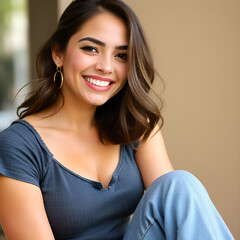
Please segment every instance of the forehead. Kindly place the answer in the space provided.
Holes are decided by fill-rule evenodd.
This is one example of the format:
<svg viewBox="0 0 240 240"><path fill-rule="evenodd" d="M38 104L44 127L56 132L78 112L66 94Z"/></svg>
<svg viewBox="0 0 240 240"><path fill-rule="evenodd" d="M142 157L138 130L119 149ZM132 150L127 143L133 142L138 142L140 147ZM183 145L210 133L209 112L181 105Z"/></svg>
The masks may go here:
<svg viewBox="0 0 240 240"><path fill-rule="evenodd" d="M102 12L94 16L85 22L81 27L73 36L77 38L92 37L96 38L102 41L107 44L120 45L127 45L128 43L128 38L127 29L126 25L122 19L108 12Z"/></svg>

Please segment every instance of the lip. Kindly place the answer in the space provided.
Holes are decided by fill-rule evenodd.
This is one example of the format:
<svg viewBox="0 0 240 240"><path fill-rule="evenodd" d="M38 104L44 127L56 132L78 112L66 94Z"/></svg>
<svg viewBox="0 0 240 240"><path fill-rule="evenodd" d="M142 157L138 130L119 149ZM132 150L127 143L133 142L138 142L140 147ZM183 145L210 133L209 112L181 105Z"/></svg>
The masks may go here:
<svg viewBox="0 0 240 240"><path fill-rule="evenodd" d="M114 81L112 79L100 77L101 76L89 75L83 75L83 79L87 86L96 91L100 92L104 92L109 90L113 85ZM86 80L85 78L90 78L101 81L106 81L111 83L107 86L98 86L91 83Z"/></svg>

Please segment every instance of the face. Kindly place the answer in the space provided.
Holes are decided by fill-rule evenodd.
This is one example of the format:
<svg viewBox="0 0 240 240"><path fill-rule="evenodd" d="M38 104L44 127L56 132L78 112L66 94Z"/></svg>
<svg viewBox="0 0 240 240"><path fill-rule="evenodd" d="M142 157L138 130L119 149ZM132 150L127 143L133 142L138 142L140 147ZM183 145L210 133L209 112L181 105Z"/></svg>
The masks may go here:
<svg viewBox="0 0 240 240"><path fill-rule="evenodd" d="M62 91L65 98L70 98L82 104L86 104L94 106L98 106L103 104L122 89L127 80L127 55L128 39L126 26L121 19L108 12L103 12L93 17L81 26L80 30L71 37L64 53L58 54L53 52L53 58L56 65L58 64L63 67L64 81Z"/></svg>

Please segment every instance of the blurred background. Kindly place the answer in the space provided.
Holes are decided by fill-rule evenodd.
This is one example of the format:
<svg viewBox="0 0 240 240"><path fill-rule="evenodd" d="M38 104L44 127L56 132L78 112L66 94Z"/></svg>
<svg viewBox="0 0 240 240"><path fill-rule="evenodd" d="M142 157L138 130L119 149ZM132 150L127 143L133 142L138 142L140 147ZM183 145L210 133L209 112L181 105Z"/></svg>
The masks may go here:
<svg viewBox="0 0 240 240"><path fill-rule="evenodd" d="M27 0L0 0L0 131L9 125L9 122L16 118L15 111L16 107L20 102L23 98L17 98L14 102L14 97L21 86L25 84L29 79L29 69L28 62L29 64L28 53L28 25L27 4Z"/></svg>
<svg viewBox="0 0 240 240"><path fill-rule="evenodd" d="M240 149L239 145L240 141L240 0L173 0L169 1L161 0L125 0L134 10L139 17L145 31L155 62L155 66L165 83L166 88L163 95L165 102L164 112L165 124L162 130L170 157L176 169L185 169L196 175L204 184L215 205L236 239L240 239ZM38 49L54 30L58 19L63 10L72 1L68 0L0 0L0 131L5 128L16 118L16 108L23 99L26 93L31 87L27 87L14 99L17 92L24 84L37 78L35 70L35 57ZM156 82L154 87L157 92L161 92L161 84Z"/></svg>

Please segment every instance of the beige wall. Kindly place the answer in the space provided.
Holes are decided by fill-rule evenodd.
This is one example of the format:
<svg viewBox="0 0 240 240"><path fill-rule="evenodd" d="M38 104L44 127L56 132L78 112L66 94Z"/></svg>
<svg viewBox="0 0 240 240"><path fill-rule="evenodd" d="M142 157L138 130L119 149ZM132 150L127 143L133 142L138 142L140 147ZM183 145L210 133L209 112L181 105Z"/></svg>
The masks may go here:
<svg viewBox="0 0 240 240"><path fill-rule="evenodd" d="M166 103L164 111L165 121L163 132L170 157L176 169L186 169L195 174L204 184L217 208L237 240L240 235L240 146L240 52L240 0L234 0L174 0L170 1L160 0L126 0L138 15L143 25L155 59L156 68L163 78L166 85L164 96ZM70 0L58 0L58 12L62 10Z"/></svg>
<svg viewBox="0 0 240 240"><path fill-rule="evenodd" d="M166 102L164 113L166 123L163 129L165 139L170 157L176 169L186 169L192 172L203 182L216 206L235 237L240 239L240 125L240 4L239 0L174 0L170 1L160 0L126 0L139 16L144 27L156 62L156 68L165 81L166 87L164 98Z"/></svg>

